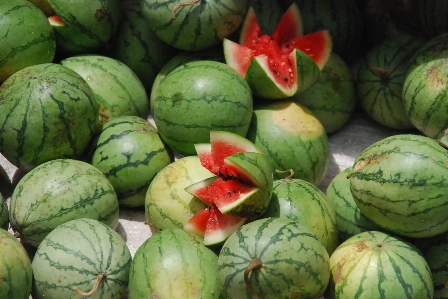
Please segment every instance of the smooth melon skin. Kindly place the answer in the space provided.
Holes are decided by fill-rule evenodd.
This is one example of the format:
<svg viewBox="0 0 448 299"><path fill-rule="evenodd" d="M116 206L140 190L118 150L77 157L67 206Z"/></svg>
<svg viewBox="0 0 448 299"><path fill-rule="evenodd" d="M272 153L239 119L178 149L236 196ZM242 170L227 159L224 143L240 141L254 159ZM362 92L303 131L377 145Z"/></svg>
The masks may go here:
<svg viewBox="0 0 448 299"><path fill-rule="evenodd" d="M101 299L121 299L126 295L129 279L129 272L132 260L131 254L124 240L116 231L97 220L83 218L69 221L58 226L49 234L45 238L39 246L35 254L31 265L34 277L32 293L33 299L78 299L82 298ZM93 289L99 274L105 276L91 296L83 296L74 291L75 287L86 293Z"/></svg>
<svg viewBox="0 0 448 299"><path fill-rule="evenodd" d="M6 230L4 229L0 229L0 298L26 299L30 298L33 277L30 259L26 251L15 236Z"/></svg>
<svg viewBox="0 0 448 299"><path fill-rule="evenodd" d="M145 197L145 212L148 223L157 229L162 230L172 228L183 228L184 226L193 215L202 209L206 208L206 205L200 200L185 190L186 187L203 180L214 176L215 175L201 165L199 158L196 156L188 156L179 159L171 163L160 171L154 178L150 184Z"/></svg>
<svg viewBox="0 0 448 299"><path fill-rule="evenodd" d="M274 173L274 179L280 179L285 178L285 174L277 171L289 171L291 168L294 172L293 178L297 178L305 180L317 185L321 182L325 175L327 170L330 157L330 153L328 139L324 127L309 109L301 105L289 100L280 101L265 103L261 103L254 108L254 115L246 137L262 150L269 160Z"/></svg>
<svg viewBox="0 0 448 299"><path fill-rule="evenodd" d="M386 299L393 298L403 298L424 299L433 298L434 288L430 269L427 262L418 250L413 246L387 234L376 231L367 231L353 236L340 245L330 257L331 276L325 298L338 299L350 299L357 298L361 299L382 298Z"/></svg>
<svg viewBox="0 0 448 299"><path fill-rule="evenodd" d="M220 130L232 132L245 137L247 133L253 110L253 103L252 94L246 81L234 70L226 64L209 60L187 62L178 67L161 80L153 104L153 115L155 123L163 140L176 152L183 156L196 155L194 144L210 142L210 130Z"/></svg>
<svg viewBox="0 0 448 299"><path fill-rule="evenodd" d="M155 234L145 241L136 252L131 266L129 278L129 299L152 298L174 298L197 299L220 299L221 291L217 275L217 255L208 248L193 238L181 229L168 229Z"/></svg>
<svg viewBox="0 0 448 299"><path fill-rule="evenodd" d="M355 159L350 177L350 188L354 199L361 212L368 218L383 229L399 235L414 238L422 238L431 237L448 231L448 189L447 176L448 162L446 149L433 139L422 135L410 134L399 134L384 138L368 147Z"/></svg>

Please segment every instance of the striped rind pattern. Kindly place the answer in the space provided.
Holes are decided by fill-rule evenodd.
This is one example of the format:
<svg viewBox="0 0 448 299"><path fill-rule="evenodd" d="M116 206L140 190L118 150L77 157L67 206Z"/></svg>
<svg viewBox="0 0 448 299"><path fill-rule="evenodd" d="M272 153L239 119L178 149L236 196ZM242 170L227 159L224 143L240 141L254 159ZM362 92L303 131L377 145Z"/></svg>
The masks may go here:
<svg viewBox="0 0 448 299"><path fill-rule="evenodd" d="M259 269L252 270L248 277L256 296L261 299L274 298L295 298L301 294L301 298L317 298L322 294L328 284L329 274L329 255L319 239L306 227L292 220L281 218L263 218L244 225L227 239L220 252L218 259L218 273L226 298L251 298L243 279L244 272L252 259L257 258L261 261L263 266Z"/></svg>
<svg viewBox="0 0 448 299"><path fill-rule="evenodd" d="M147 191L145 199L145 212L147 221L158 229L183 228L185 224L193 215L202 209L207 208L203 202L186 191L185 188L195 183L214 176L215 175L202 166L197 156L188 156L179 159L173 162L161 170L153 179Z"/></svg>
<svg viewBox="0 0 448 299"><path fill-rule="evenodd" d="M233 132L242 136L246 135L252 117L253 107L252 93L246 81L234 70L225 64L217 61L204 60L187 62L169 73L159 84L156 97L153 103L153 115L155 123L163 140L175 151L183 155L196 155L194 143L209 143L211 130L217 130Z"/></svg>
<svg viewBox="0 0 448 299"><path fill-rule="evenodd" d="M220 43L224 37L227 37L238 29L242 23L247 9L248 0L232 1L223 1L219 0L205 1L200 1L195 4L182 7L175 12L177 18L172 20L172 13L173 9L178 2L171 0L145 0L143 3L143 13L149 24L152 31L162 40L172 46L182 50L195 51L209 48Z"/></svg>
<svg viewBox="0 0 448 299"><path fill-rule="evenodd" d="M424 258L413 246L387 234L376 231L368 231L356 235L342 243L330 257L331 275L328 291L330 298L354 298L358 299L379 298L401 298L424 299L433 298L433 284L430 269Z"/></svg>
<svg viewBox="0 0 448 299"><path fill-rule="evenodd" d="M263 217L284 217L298 222L308 227L321 241L330 255L335 250L339 243L338 234L339 230L335 211L327 199L325 194L313 184L303 180L297 179L278 180L274 181L272 194L270 203Z"/></svg>
<svg viewBox="0 0 448 299"><path fill-rule="evenodd" d="M72 289L76 287L85 292L91 291L99 274L107 275L94 294L88 298L103 299L121 299L127 292L129 277L129 271L132 261L131 254L125 242L120 235L111 228L96 220L83 218L69 221L55 228L42 242L36 252L32 262L32 267L34 279L32 298L62 298L73 299L82 297Z"/></svg>
<svg viewBox="0 0 448 299"><path fill-rule="evenodd" d="M31 291L33 275L32 272L30 259L27 253L16 237L8 231L0 228L0 298L11 299L29 299Z"/></svg>
<svg viewBox="0 0 448 299"><path fill-rule="evenodd" d="M40 165L25 175L18 183L11 197L9 215L12 228L19 233L23 242L37 247L44 237L59 225L72 219L85 218L92 218L104 223L114 229L118 226L119 208L117 197L114 189L103 173L90 164L81 161L68 159L56 159Z"/></svg>
<svg viewBox="0 0 448 299"><path fill-rule="evenodd" d="M52 29L45 15L34 5L26 1L3 1L0 4L0 36L2 36L2 43L0 46L0 82L4 81L10 76L16 72L26 67L37 64L46 63L50 63L54 58L56 47L55 37Z"/></svg>
<svg viewBox="0 0 448 299"><path fill-rule="evenodd" d="M428 264L432 274L432 278L434 285L434 299L442 299L448 297L448 290L446 287L447 279L446 275L448 268L448 260L447 256L448 248L448 243L446 238L443 234L436 237L436 240L430 240L429 242L425 242L428 248L422 249L424 257Z"/></svg>
<svg viewBox="0 0 448 299"><path fill-rule="evenodd" d="M130 271L129 282L129 299L146 298L158 298L215 299L220 298L221 291L217 275L217 257L215 253L205 246L194 239L181 229L166 229L152 236L141 245L135 254Z"/></svg>
<svg viewBox="0 0 448 299"><path fill-rule="evenodd" d="M136 116L122 116L114 119L105 124L102 129L94 146L91 163L105 175L114 187L118 197L120 205L129 206L143 206L145 201L145 196L150 183L156 174L172 162L173 158L171 150L165 146L158 133L156 128L147 120Z"/></svg>
<svg viewBox="0 0 448 299"><path fill-rule="evenodd" d="M58 158L77 158L83 153L97 129L98 119L98 106L94 94L83 78L73 71L63 66L51 63L45 63L28 67L14 74L3 83L0 89L0 151L14 165L24 171L29 171L41 163Z"/></svg>
<svg viewBox="0 0 448 299"><path fill-rule="evenodd" d="M331 181L326 191L326 198L335 212L338 225L340 240L344 241L352 236L365 231L376 230L381 230L377 225L362 214L355 201L351 192L349 174L351 173L352 167L347 167L347 168L338 173Z"/></svg>
<svg viewBox="0 0 448 299"><path fill-rule="evenodd" d="M363 214L382 228L400 235L419 238L432 236L448 231L448 165L446 149L439 145L437 141L426 136L410 134L398 134L383 139L373 144L362 152L354 162L352 171L350 175L350 187L354 200Z"/></svg>

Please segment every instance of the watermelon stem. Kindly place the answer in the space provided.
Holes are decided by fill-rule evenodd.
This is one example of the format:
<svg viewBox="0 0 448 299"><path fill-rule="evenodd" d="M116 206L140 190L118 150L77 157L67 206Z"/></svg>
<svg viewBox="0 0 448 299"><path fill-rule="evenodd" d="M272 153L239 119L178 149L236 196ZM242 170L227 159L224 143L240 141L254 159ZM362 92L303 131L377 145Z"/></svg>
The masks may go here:
<svg viewBox="0 0 448 299"><path fill-rule="evenodd" d="M189 2L182 2L175 5L172 10L172 20L177 19L176 12L178 9L184 6L193 5L200 1L198 0L193 0Z"/></svg>
<svg viewBox="0 0 448 299"><path fill-rule="evenodd" d="M291 180L295 173L293 170L294 169L291 169L287 170L275 170L276 173L290 173L289 176L288 176L283 179L287 181Z"/></svg>
<svg viewBox="0 0 448 299"><path fill-rule="evenodd" d="M249 275L252 270L261 268L262 266L262 262L257 258L252 258L252 259L247 267L244 272L244 281L249 292L252 298L253 299L258 299L258 297L254 294L251 283L250 283L249 279Z"/></svg>
<svg viewBox="0 0 448 299"><path fill-rule="evenodd" d="M99 285L106 277L107 276L103 273L101 273L97 275L97 278L95 284L92 289L91 291L87 292L87 293L80 290L79 289L77 286L73 287L74 292L75 291L82 296L87 297L88 297L94 294L97 289Z"/></svg>

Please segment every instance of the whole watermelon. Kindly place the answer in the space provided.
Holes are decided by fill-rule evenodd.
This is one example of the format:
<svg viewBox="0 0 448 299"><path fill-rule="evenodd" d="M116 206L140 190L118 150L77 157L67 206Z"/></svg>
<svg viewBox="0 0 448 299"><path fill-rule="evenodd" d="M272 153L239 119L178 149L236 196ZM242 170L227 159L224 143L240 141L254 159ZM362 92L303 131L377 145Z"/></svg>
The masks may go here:
<svg viewBox="0 0 448 299"><path fill-rule="evenodd" d="M367 148L356 157L350 175L350 188L354 199L361 212L381 228L399 235L416 238L422 238L434 236L448 231L448 170L447 150L435 140L426 136L411 134L397 134L385 138L373 144Z"/></svg>
<svg viewBox="0 0 448 299"><path fill-rule="evenodd" d="M72 219L85 218L95 219L102 222L114 229L118 226L119 208L117 196L113 187L101 171L89 164L81 161L70 159L57 159L43 163L26 174L18 183L11 197L9 216L12 229L18 233L22 241L35 247L39 245L43 238L57 226Z"/></svg>
<svg viewBox="0 0 448 299"><path fill-rule="evenodd" d="M213 299L221 298L221 289L217 274L217 263L218 257L212 250L208 248L181 229L166 229L152 236L141 245L136 252L131 265L129 280L129 299L154 298Z"/></svg>
<svg viewBox="0 0 448 299"><path fill-rule="evenodd" d="M0 44L0 84L17 71L29 66L44 63L48 63L52 61L55 55L56 45L54 34L52 28L43 12L30 2L25 0L13 0L9 1L1 1L0 6L0 36L2 36L2 41Z"/></svg>
<svg viewBox="0 0 448 299"><path fill-rule="evenodd" d="M110 121L104 125L98 137L94 143L92 151L91 164L103 172L114 188L121 206L135 207L144 206L145 202L145 196L150 183L156 174L171 163L173 159L172 151L164 144L159 135L157 130L148 120L135 116L120 116Z"/></svg>
<svg viewBox="0 0 448 299"><path fill-rule="evenodd" d="M8 78L0 87L0 151L6 159L20 169L26 172L47 161L62 158L79 158L83 153L96 132L98 128L99 117L98 104L91 88L83 78L71 69L55 63L47 63L30 66L19 71Z"/></svg>
<svg viewBox="0 0 448 299"><path fill-rule="evenodd" d="M326 288L329 280L329 256L325 248L317 236L307 227L293 220L283 218L271 217L257 220L244 225L226 240L218 256L218 274L224 293L224 298L245 298L249 299L256 298L262 299L279 298L316 298L322 294Z"/></svg>
<svg viewBox="0 0 448 299"><path fill-rule="evenodd" d="M36 252L31 265L33 272L34 280L32 292L33 299L77 299L81 298L102 299L122 299L127 292L129 277L129 272L132 260L131 254L124 240L118 233L108 226L94 219L81 218L69 221L58 226L43 239Z"/></svg>
<svg viewBox="0 0 448 299"><path fill-rule="evenodd" d="M149 28L161 39L168 44L178 49L190 51L195 51L212 47L220 43L223 39L236 31L242 23L247 10L248 0L219 0L198 1L182 2L170 0L143 0L143 15L148 20Z"/></svg>
<svg viewBox="0 0 448 299"><path fill-rule="evenodd" d="M0 228L0 298L11 299L29 299L31 291L33 275L32 271L30 258L24 248L17 239L17 238L5 229Z"/></svg>
<svg viewBox="0 0 448 299"><path fill-rule="evenodd" d="M211 130L222 130L232 132L242 136L246 136L252 116L253 108L252 94L246 81L234 69L223 63L210 60L202 60L183 63L164 77L157 88L155 97L152 104L154 121L163 140L175 151L184 156L197 154L193 144L209 142Z"/></svg>
<svg viewBox="0 0 448 299"><path fill-rule="evenodd" d="M430 270L427 262L418 250L413 246L403 241L382 232L374 231L366 231L353 236L340 245L330 257L331 276L329 285L326 293L329 299L378 298L398 298L429 299L433 298L434 289Z"/></svg>

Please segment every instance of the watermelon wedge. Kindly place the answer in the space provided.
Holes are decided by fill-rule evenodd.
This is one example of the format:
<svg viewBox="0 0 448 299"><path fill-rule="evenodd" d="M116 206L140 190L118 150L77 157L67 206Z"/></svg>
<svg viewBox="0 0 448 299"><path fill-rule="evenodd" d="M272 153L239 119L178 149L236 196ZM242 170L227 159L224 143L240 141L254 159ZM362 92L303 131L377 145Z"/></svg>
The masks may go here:
<svg viewBox="0 0 448 299"><path fill-rule="evenodd" d="M214 245L225 241L229 235L245 223L246 219L255 219L261 217L269 204L273 186L273 172L266 156L249 140L234 133L222 131L210 131L210 144L197 144L195 147L202 165L216 175L216 176L195 183L185 188L186 191L203 201L208 207L194 215L185 225L183 229L204 238L204 245Z"/></svg>
<svg viewBox="0 0 448 299"><path fill-rule="evenodd" d="M261 30L257 17L253 9L249 9L242 27L239 44L228 39L223 39L223 44L226 63L240 73L247 81L254 95L267 99L280 99L292 96L309 88L316 81L329 58L332 48L332 41L329 31L323 30L303 35L301 15L297 4L293 3L285 13L277 25L272 35L264 34Z"/></svg>

